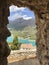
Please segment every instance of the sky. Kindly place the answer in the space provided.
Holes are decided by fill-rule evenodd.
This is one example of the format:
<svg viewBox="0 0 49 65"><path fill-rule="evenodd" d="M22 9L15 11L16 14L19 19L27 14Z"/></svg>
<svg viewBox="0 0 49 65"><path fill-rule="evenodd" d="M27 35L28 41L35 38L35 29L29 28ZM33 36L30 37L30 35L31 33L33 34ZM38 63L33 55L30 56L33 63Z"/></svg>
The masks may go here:
<svg viewBox="0 0 49 65"><path fill-rule="evenodd" d="M14 5L13 5L9 7L10 12L10 16L7 18L11 21L14 21L15 19L22 18L26 20L30 19L35 18L34 12L29 9L30 8L24 7L18 7Z"/></svg>

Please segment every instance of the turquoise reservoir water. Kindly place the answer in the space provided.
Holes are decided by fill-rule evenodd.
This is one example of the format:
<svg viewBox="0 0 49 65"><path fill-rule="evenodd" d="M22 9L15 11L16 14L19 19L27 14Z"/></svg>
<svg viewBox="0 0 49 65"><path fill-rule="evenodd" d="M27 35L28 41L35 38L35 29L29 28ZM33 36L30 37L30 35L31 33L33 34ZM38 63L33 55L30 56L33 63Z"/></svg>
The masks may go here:
<svg viewBox="0 0 49 65"><path fill-rule="evenodd" d="M11 36L7 38L7 42L9 43L13 42L13 39L15 39Z"/></svg>
<svg viewBox="0 0 49 65"><path fill-rule="evenodd" d="M27 44L33 44L31 45L36 46L36 40L32 40L26 39L18 38L18 42L20 43Z"/></svg>
<svg viewBox="0 0 49 65"><path fill-rule="evenodd" d="M30 44L30 43L34 46L36 46L36 40L32 40L20 38L18 38L18 42L21 43L26 44ZM13 39L15 39L11 36L7 38L7 42L13 42Z"/></svg>

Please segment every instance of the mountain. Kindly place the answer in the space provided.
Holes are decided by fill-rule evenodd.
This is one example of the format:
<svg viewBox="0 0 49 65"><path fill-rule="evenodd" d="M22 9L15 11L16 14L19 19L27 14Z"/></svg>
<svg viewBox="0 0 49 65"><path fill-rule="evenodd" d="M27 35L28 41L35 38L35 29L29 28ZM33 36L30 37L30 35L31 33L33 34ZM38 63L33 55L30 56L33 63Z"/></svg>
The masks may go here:
<svg viewBox="0 0 49 65"><path fill-rule="evenodd" d="M14 29L15 30L23 30L25 27L30 26L35 27L35 20L32 18L28 19L24 19L21 17L17 19L13 20L15 21L10 21L9 19L9 23L7 27L10 28Z"/></svg>

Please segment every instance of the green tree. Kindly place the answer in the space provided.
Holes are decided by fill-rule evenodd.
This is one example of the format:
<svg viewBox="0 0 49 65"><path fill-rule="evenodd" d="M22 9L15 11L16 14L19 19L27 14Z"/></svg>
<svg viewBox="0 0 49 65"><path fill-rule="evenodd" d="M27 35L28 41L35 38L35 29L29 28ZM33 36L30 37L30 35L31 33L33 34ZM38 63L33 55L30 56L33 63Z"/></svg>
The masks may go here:
<svg viewBox="0 0 49 65"><path fill-rule="evenodd" d="M15 36L12 44L11 47L12 50L19 50L20 46L20 43L18 43L18 38L19 37Z"/></svg>

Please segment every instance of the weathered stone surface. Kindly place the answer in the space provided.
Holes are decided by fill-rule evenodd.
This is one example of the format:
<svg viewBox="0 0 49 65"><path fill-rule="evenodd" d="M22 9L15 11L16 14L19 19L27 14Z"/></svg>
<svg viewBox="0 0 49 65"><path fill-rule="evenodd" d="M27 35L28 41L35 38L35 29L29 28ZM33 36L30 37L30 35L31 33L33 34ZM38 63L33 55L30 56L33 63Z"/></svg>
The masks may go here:
<svg viewBox="0 0 49 65"><path fill-rule="evenodd" d="M3 1L5 0L0 0L0 65L7 65L7 58L10 53L10 50L8 45L6 41L6 39L9 35L10 37L10 33L7 28L8 20L8 18L7 18L9 14L9 10L7 9L9 9L7 4L7 0Z"/></svg>
<svg viewBox="0 0 49 65"><path fill-rule="evenodd" d="M37 56L38 56L41 65L49 65L49 0L6 0L4 1L4 0L0 0L0 34L2 34L2 35L0 35L0 39L2 40L2 39L5 39L5 40L3 40L3 42L2 45L6 46L4 44L4 41L7 40L5 38L10 35L8 35L7 28L5 26L7 25L8 21L7 21L7 17L9 12L8 8L9 4L13 4L14 3L16 5L20 7L20 6L29 7L31 10L34 10L35 13L35 16L36 16L36 25L37 25L37 30L38 32L37 32ZM2 33L3 30L6 31ZM3 51L4 51L4 48L3 48ZM6 34L7 33L7 35ZM2 36L4 36L2 37ZM1 43L1 41L0 42ZM3 65L1 64L1 65ZM4 28L5 27L5 28ZM2 28L3 28L3 29ZM6 30L5 30L6 29ZM1 48L2 49L2 48ZM3 57L2 57L3 58ZM6 64L5 65L6 65Z"/></svg>

